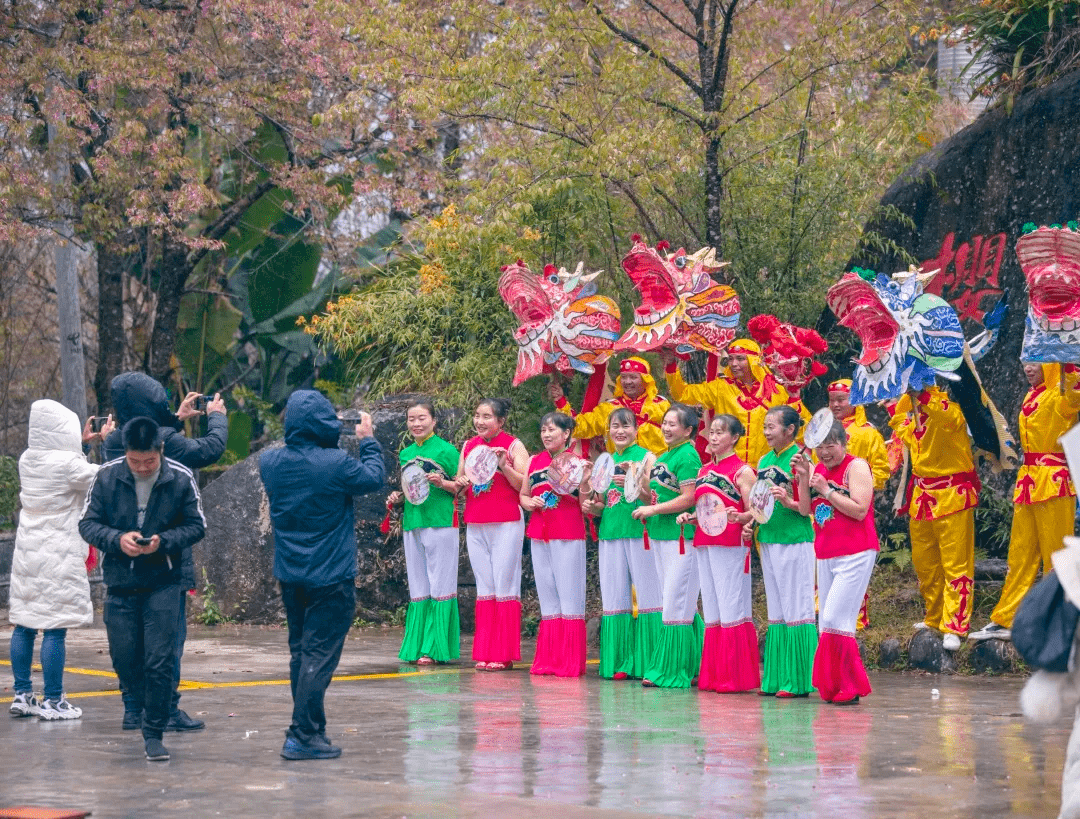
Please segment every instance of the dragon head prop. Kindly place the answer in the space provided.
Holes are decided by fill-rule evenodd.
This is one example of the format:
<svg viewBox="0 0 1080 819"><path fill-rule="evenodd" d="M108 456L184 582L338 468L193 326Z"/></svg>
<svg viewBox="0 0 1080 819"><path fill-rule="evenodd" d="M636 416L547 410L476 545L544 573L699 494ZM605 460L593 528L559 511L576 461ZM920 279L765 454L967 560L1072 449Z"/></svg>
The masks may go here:
<svg viewBox="0 0 1080 819"><path fill-rule="evenodd" d="M684 357L695 349L720 354L735 337L740 311L738 296L731 286L716 284L709 274L722 268L726 263L716 261L714 248L706 247L691 255L681 248L670 255L665 253L670 245L660 241L655 248L647 246L639 235L635 233L631 250L622 261L623 268L641 295L641 303L634 311L633 326L615 343L615 349L643 351L671 348Z"/></svg>
<svg viewBox="0 0 1080 819"><path fill-rule="evenodd" d="M1045 226L1036 228L1030 223L1025 226L1026 233L1017 240L1016 253L1028 286L1029 304L1021 354L1021 360L1035 362L1075 362L1080 359L1080 233L1073 222L1066 226Z"/></svg>
<svg viewBox="0 0 1080 819"><path fill-rule="evenodd" d="M842 325L855 332L862 343L862 354L856 359L850 400L853 406L898 397L909 389L921 390L933 384L937 375L950 376L963 362L965 341L957 312L945 300L924 291L924 284L930 277L913 270L898 273L891 277L858 268L846 273L827 292L827 304Z"/></svg>
<svg viewBox="0 0 1080 819"><path fill-rule="evenodd" d="M501 297L521 323L513 333L519 347L516 372L513 382L515 386L529 378L555 369L565 374L576 372L592 374L596 365L603 364L610 356L620 331L620 312L617 304L609 298L596 295L596 286L593 281L600 273L583 274L583 264L579 263L573 273L547 265L541 275L535 275L520 258L513 264L502 267L498 288Z"/></svg>
<svg viewBox="0 0 1080 819"><path fill-rule="evenodd" d="M778 382L793 396L798 396L803 388L814 378L827 372L827 367L815 358L828 350L828 344L816 331L782 322L773 315L759 315L749 320L748 329L752 337L760 344L764 361Z"/></svg>

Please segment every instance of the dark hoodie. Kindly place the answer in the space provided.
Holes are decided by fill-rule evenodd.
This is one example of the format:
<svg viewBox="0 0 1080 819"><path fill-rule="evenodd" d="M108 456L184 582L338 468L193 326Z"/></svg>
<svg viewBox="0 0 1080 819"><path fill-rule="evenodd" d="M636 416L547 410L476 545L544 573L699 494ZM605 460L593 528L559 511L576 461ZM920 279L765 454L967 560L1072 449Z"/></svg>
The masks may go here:
<svg viewBox="0 0 1080 819"><path fill-rule="evenodd" d="M341 425L331 404L320 392L299 389L288 398L285 415L285 447L260 453L260 473L268 496L275 541L274 576L282 582L316 586L324 586L355 577L357 573L357 548L352 497L380 489L386 480L381 445L372 437L361 439L356 459L337 447Z"/></svg>
<svg viewBox="0 0 1080 819"><path fill-rule="evenodd" d="M190 439L179 432L183 425L170 409L166 392L160 383L147 374L139 372L127 372L114 377L110 384L111 396L117 429L107 437L102 447L102 459L107 462L124 456L122 429L127 422L136 417L149 417L161 426L164 456L176 461L193 470L208 466L220 459L226 448L228 435L228 420L222 412L208 414L208 431L205 437Z"/></svg>

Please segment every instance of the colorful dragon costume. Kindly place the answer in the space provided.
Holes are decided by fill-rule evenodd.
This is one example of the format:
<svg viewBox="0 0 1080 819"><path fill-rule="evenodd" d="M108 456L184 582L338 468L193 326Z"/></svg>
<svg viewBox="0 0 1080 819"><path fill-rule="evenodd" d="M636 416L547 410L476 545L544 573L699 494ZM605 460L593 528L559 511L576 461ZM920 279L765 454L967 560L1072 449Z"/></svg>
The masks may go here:
<svg viewBox="0 0 1080 819"><path fill-rule="evenodd" d="M1031 223L1024 225L1025 233L1017 240L1016 253L1028 285L1029 305L1020 360L1031 362L1080 362L1080 233L1075 222L1070 222L1065 228L1057 225L1038 227Z"/></svg>
<svg viewBox="0 0 1080 819"><path fill-rule="evenodd" d="M635 233L631 250L622 261L623 268L641 295L641 303L635 310L632 325L615 344L615 349L643 352L663 348L673 348L678 355L685 358L696 349L719 355L734 338L739 319L740 306L736 292L728 285L717 284L709 275L726 265L715 260L715 249L707 246L690 255L682 248L669 255L664 254L669 247L666 241L659 242L655 248L647 246L640 235Z"/></svg>
<svg viewBox="0 0 1080 819"><path fill-rule="evenodd" d="M576 372L591 374L610 357L620 331L620 312L617 304L607 297L596 295L597 288L593 281L600 273L583 274L583 264L579 263L573 273L547 265L541 275L535 275L520 258L516 263L502 267L498 288L501 297L521 323L513 333L519 347L514 383L515 387L529 378L556 370L565 374Z"/></svg>
<svg viewBox="0 0 1080 819"><path fill-rule="evenodd" d="M856 268L841 277L827 292L827 303L841 324L857 333L863 346L862 355L856 359L850 401L854 405L898 398L909 389L921 390L934 384L936 374L948 378L963 362L964 336L956 311L940 297L924 292L924 284L929 277L912 270L889 277L873 271Z"/></svg>
<svg viewBox="0 0 1080 819"><path fill-rule="evenodd" d="M748 324L749 333L761 346L761 352L765 363L776 379L787 391L790 403L805 417L809 417L802 404L801 391L813 378L825 374L829 368L815 358L828 350L828 344L816 331L782 322L774 316L766 314L753 317Z"/></svg>

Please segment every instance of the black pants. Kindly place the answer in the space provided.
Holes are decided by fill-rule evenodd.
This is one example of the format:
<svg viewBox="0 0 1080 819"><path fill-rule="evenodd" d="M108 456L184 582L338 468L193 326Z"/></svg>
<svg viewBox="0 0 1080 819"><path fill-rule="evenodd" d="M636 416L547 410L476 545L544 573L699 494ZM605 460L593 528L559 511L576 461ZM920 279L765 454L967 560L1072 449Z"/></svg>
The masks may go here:
<svg viewBox="0 0 1080 819"><path fill-rule="evenodd" d="M180 698L178 687L181 677L181 662L184 651L187 633L187 615L186 610L188 594L182 592L180 605L178 609L177 635L175 650L175 660L173 674L173 691L170 712L170 716L178 710ZM122 699L126 712L140 713L143 709L142 701L133 693L122 689Z"/></svg>
<svg viewBox="0 0 1080 819"><path fill-rule="evenodd" d="M182 603L183 591L175 584L154 589L125 593L109 592L105 600L104 617L112 662L122 689L143 703L145 711L143 721L143 737L161 737L169 716L173 696L178 614Z"/></svg>
<svg viewBox="0 0 1080 819"><path fill-rule="evenodd" d="M325 733L324 695L339 661L344 642L355 615L355 583L351 578L331 585L319 587L281 582L281 591L287 619L290 654L290 680L294 706L289 733L302 742L309 742L314 736Z"/></svg>

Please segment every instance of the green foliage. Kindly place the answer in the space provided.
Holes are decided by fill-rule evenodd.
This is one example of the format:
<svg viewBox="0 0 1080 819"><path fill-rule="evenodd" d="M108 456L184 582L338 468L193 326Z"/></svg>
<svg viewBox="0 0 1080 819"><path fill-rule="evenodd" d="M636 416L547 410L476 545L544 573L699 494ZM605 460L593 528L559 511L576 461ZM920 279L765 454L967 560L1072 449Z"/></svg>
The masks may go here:
<svg viewBox="0 0 1080 819"><path fill-rule="evenodd" d="M956 11L950 21L953 26L964 27L967 38L975 44L973 62L986 59L987 65L976 77L976 93L1001 95L1010 111L1017 97L1026 91L1046 85L1080 67L1080 6L1073 0L969 0Z"/></svg>
<svg viewBox="0 0 1080 819"><path fill-rule="evenodd" d="M224 613L216 599L216 588L209 580L205 568L202 569L203 583L199 595L200 611L194 615L194 619L200 624L206 626L214 626L231 622L231 618Z"/></svg>
<svg viewBox="0 0 1080 819"><path fill-rule="evenodd" d="M243 386L237 386L232 393L233 397L239 407L248 411L262 425L264 437L269 440L281 440L284 436L284 427L282 418L271 402L262 398L250 388Z"/></svg>
<svg viewBox="0 0 1080 819"><path fill-rule="evenodd" d="M979 503L975 510L975 539L976 551L979 557L1006 558L1010 541L1013 506L1011 502L1011 495L1002 495L991 486L984 485L979 497Z"/></svg>
<svg viewBox="0 0 1080 819"><path fill-rule="evenodd" d="M890 564L901 570L907 568L911 563L911 550L909 540L909 535L905 532L894 532L884 538L878 561L879 565Z"/></svg>
<svg viewBox="0 0 1080 819"><path fill-rule="evenodd" d="M0 530L13 528L15 523L15 513L18 508L20 485L17 460L9 456L0 456Z"/></svg>

